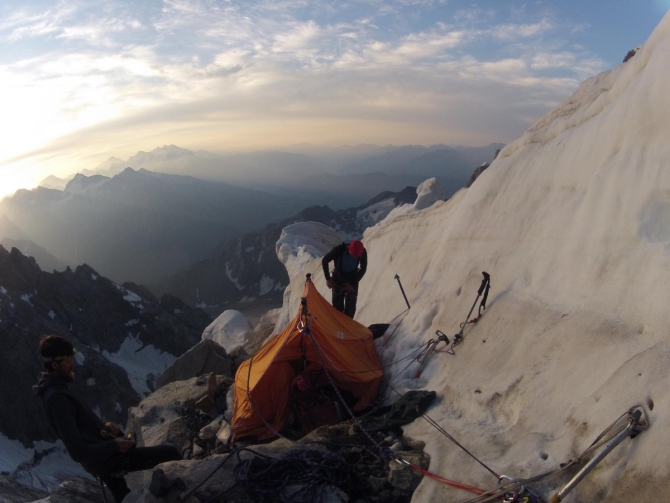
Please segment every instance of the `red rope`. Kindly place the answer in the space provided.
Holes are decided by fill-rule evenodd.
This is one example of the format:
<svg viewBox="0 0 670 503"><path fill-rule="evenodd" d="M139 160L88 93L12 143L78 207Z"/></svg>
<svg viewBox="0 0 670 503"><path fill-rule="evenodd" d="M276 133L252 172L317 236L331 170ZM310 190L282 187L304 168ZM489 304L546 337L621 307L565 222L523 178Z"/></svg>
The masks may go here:
<svg viewBox="0 0 670 503"><path fill-rule="evenodd" d="M433 479L454 487L466 490L479 495L490 494L490 491L486 491L472 486L449 480L427 471L412 463L408 463L410 469L415 472Z"/></svg>

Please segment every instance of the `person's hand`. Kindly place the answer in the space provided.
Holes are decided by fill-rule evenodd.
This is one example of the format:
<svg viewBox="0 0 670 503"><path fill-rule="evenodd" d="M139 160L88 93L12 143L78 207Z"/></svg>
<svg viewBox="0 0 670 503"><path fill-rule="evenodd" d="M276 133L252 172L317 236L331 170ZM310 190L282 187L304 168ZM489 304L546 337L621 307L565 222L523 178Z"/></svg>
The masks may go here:
<svg viewBox="0 0 670 503"><path fill-rule="evenodd" d="M345 283L344 285L344 289L346 293L350 293L350 292L354 291L354 287L350 284L349 283Z"/></svg>
<svg viewBox="0 0 670 503"><path fill-rule="evenodd" d="M327 287L330 289L332 289L334 286L334 281L332 279L328 279L326 282Z"/></svg>
<svg viewBox="0 0 670 503"><path fill-rule="evenodd" d="M107 430L115 436L119 436L121 433L121 428L116 424L108 421L104 423L105 430L106 429Z"/></svg>
<svg viewBox="0 0 670 503"><path fill-rule="evenodd" d="M118 445L120 454L121 453L125 453L130 449L135 446L135 442L136 441L127 439L124 437L120 437L115 439Z"/></svg>

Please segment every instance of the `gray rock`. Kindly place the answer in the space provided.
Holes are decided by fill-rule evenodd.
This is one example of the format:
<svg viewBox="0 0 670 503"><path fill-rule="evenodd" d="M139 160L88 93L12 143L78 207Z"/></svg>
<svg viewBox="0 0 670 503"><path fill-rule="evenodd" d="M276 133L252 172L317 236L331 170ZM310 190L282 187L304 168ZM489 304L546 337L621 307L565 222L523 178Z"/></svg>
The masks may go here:
<svg viewBox="0 0 670 503"><path fill-rule="evenodd" d="M182 480L186 486L188 490L194 488L211 474L210 478L199 488L193 493L194 499L185 501L199 501L204 494L221 493L235 484L235 478L232 472L233 467L237 464L237 456L228 457L225 453L221 455L214 455L201 460L193 459L188 461L164 463L152 471L140 472L142 477L137 488L127 496L128 503L153 503L169 501L176 501L179 496L185 492L171 489L159 498L152 494L150 488L154 477L153 473L158 469L162 470L164 477L169 481ZM280 456L296 448L295 444L284 440L279 440L270 444L253 446L253 450L263 454L273 456ZM229 501L235 501L235 497L245 493L232 491L226 494ZM254 455L248 452L242 452L239 457L244 461ZM223 466L219 467L224 460Z"/></svg>
<svg viewBox="0 0 670 503"><path fill-rule="evenodd" d="M623 63L625 63L635 56L638 48L634 49L629 50L623 60Z"/></svg>
<svg viewBox="0 0 670 503"><path fill-rule="evenodd" d="M212 494L221 494L236 483L232 470L238 462L237 456L227 456L227 454L214 454L203 459L192 459L188 461L165 463L150 471L139 472L132 486L135 490L127 497L128 503L152 503L170 501L177 501L178 497L186 492L170 489L159 499L150 490L154 476L159 478L163 487L171 481L182 480L189 490L195 487L212 473L210 478L192 494L196 498L185 500L196 502L200 500L208 500ZM293 442L283 439L279 439L271 443L252 446L253 451L270 457L280 457L298 448L303 444L305 449L326 450L322 444L325 439L315 431L298 442ZM242 501L247 495L241 486L226 494L227 501ZM346 502L346 495L336 488L329 491L328 501L335 503ZM239 458L244 461L256 456L252 452L242 451ZM153 475L159 469L163 471L163 475ZM313 443L318 440L322 443ZM156 482L154 482L154 493Z"/></svg>
<svg viewBox="0 0 670 503"><path fill-rule="evenodd" d="M176 381L181 381L206 374L212 373L232 377L233 363L223 347L212 340L202 340L178 358L178 359L156 378L155 385L157 389L161 388L167 384Z"/></svg>
<svg viewBox="0 0 670 503"><path fill-rule="evenodd" d="M28 486L26 486L9 477L4 475L0 475L0 503L26 503L48 497L48 493Z"/></svg>
<svg viewBox="0 0 670 503"><path fill-rule="evenodd" d="M406 435L403 435L402 440L403 445L410 449L414 450L423 451L425 448L425 442L423 441L414 439Z"/></svg>
<svg viewBox="0 0 670 503"><path fill-rule="evenodd" d="M369 477L368 482L372 490L373 495L379 494L384 488L386 484L387 480L381 477Z"/></svg>
<svg viewBox="0 0 670 503"><path fill-rule="evenodd" d="M390 471L388 477L388 482L395 488L403 490L409 490L413 483L414 479L418 477L420 482L421 477L414 473L406 466L393 462L390 465Z"/></svg>
<svg viewBox="0 0 670 503"><path fill-rule="evenodd" d="M467 187L469 188L476 180L490 165L490 163L485 163L480 166L476 168L468 182Z"/></svg>
<svg viewBox="0 0 670 503"><path fill-rule="evenodd" d="M280 309L272 309L262 315L245 345L245 350L250 354L255 354L262 346L267 339L273 334L274 328L282 310Z"/></svg>
<svg viewBox="0 0 670 503"><path fill-rule="evenodd" d="M208 392L206 387L195 385L197 378L192 378L186 381L175 381L164 386L144 399L138 406L130 409L127 430L136 433L138 445L157 445L165 443L174 443L176 447L182 451L188 447L184 439L191 441L190 430L181 415L182 407L191 407Z"/></svg>
<svg viewBox="0 0 670 503"><path fill-rule="evenodd" d="M421 481L423 476L412 471L404 464L399 463L395 461L390 461L389 466L390 470L387 479L390 484L397 490L413 492L418 486ZM400 451L395 453L408 462L425 469L429 466L430 459L425 453L416 451Z"/></svg>
<svg viewBox="0 0 670 503"><path fill-rule="evenodd" d="M240 347L230 353L230 357L232 358L235 371L240 365L240 364L249 358L249 353L245 349Z"/></svg>
<svg viewBox="0 0 670 503"><path fill-rule="evenodd" d="M105 503L105 499L98 481L81 477L76 477L64 482L45 499L40 499L38 503ZM107 501L112 501L111 493L105 488Z"/></svg>

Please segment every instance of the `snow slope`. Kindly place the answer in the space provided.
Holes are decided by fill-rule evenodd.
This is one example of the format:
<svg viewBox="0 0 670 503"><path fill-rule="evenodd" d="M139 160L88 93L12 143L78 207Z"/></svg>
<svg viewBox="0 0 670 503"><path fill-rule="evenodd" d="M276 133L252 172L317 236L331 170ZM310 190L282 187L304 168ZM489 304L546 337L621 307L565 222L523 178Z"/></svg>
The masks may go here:
<svg viewBox="0 0 670 503"><path fill-rule="evenodd" d="M515 477L535 475L554 468L583 451L603 429L631 406L643 405L652 428L618 447L563 501L576 502L664 501L670 493L668 445L670 394L667 390L670 312L666 305L670 294L670 80L670 14L666 16L639 52L627 63L584 82L572 97L541 119L520 138L506 147L474 184L445 202L438 201L428 208L393 212L387 219L365 232L364 240L369 256L368 274L361 283L356 319L367 324L389 321L406 309L393 275L400 276L412 307L390 340L378 339L378 350L388 378L398 392L419 388L435 390L439 398L428 414L494 471ZM419 419L404 429L409 436L425 441L434 474L490 489L497 480L429 424ZM469 325L455 355L436 353L419 379L413 379L417 364L393 363L421 347L439 329L450 336L458 331L474 301L484 270L493 276L487 312L477 325ZM320 292L326 292L318 258L307 262L283 259L290 264L291 288L284 309L294 313L300 293L295 286L310 271ZM473 496L425 477L412 501L463 501ZM563 477L540 487L547 500L566 481Z"/></svg>

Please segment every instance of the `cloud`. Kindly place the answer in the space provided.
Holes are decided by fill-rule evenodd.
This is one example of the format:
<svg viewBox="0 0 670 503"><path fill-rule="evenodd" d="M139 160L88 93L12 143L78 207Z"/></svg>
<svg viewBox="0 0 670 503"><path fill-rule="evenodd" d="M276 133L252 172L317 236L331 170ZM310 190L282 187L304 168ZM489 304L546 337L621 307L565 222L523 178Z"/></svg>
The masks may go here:
<svg viewBox="0 0 670 503"><path fill-rule="evenodd" d="M327 140L328 133L353 141L373 141L387 134L388 142L403 138L412 143L451 141L466 143L513 139L549 108L566 97L583 78L603 69L604 61L562 39L564 31L550 15L532 19L517 12L511 18L498 11L475 8L456 10L447 3L413 0L345 2L250 0L246 2L203 0L167 0L161 4L146 3L141 8L114 2L96 3L82 0L41 11L22 9L8 12L0 21L0 39L14 48L1 57L0 78L10 91L0 98L0 108L8 112L0 160L51 159L102 155L130 155L135 152L114 152L113 148L147 148L167 142L214 150L228 146L265 146L289 137L291 142ZM33 49L38 42L44 45L40 52Z"/></svg>
<svg viewBox="0 0 670 503"><path fill-rule="evenodd" d="M498 40L509 41L521 38L528 38L543 34L554 29L554 25L546 19L544 19L539 22L531 24L504 24L493 28L492 31L493 36Z"/></svg>

